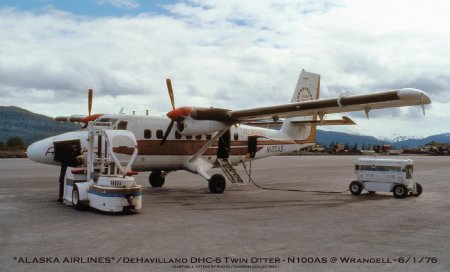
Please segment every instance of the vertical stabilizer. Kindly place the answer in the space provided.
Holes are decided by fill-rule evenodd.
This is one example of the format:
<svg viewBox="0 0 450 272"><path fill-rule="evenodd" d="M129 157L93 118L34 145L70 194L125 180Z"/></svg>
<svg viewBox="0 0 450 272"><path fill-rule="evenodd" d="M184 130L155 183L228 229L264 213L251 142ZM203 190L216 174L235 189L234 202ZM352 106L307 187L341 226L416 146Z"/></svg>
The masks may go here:
<svg viewBox="0 0 450 272"><path fill-rule="evenodd" d="M316 139L316 126L311 124L296 124L292 122L299 121L307 121L316 120L317 116L306 116L304 117L300 117L286 118L282 125L281 131L294 140L307 143L315 143ZM302 70L299 77L294 93L291 100L291 103L313 100L319 99L320 91L320 75L308 72Z"/></svg>

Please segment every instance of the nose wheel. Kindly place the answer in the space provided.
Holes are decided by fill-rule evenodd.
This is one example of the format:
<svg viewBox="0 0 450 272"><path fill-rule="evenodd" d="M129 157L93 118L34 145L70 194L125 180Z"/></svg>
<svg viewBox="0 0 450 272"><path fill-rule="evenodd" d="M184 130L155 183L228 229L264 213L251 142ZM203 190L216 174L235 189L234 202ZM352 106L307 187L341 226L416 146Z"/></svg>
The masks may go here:
<svg viewBox="0 0 450 272"><path fill-rule="evenodd" d="M165 177L162 172L163 171L157 170L156 171L152 171L149 177L149 182L152 187L161 187L164 185L165 181Z"/></svg>

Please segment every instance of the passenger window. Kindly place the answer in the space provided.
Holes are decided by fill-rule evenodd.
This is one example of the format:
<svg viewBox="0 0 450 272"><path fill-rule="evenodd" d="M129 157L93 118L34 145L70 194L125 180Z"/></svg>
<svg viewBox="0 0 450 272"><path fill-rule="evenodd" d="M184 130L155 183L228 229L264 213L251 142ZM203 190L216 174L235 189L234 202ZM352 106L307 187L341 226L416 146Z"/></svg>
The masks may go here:
<svg viewBox="0 0 450 272"><path fill-rule="evenodd" d="M145 129L144 132L144 138L146 139L150 139L152 135L151 130L149 129Z"/></svg>
<svg viewBox="0 0 450 272"><path fill-rule="evenodd" d="M117 129L120 130L126 130L127 128L127 121L120 121L117 126Z"/></svg>
<svg viewBox="0 0 450 272"><path fill-rule="evenodd" d="M162 139L164 134L163 132L164 131L160 129L156 131L156 138L158 139Z"/></svg>
<svg viewBox="0 0 450 272"><path fill-rule="evenodd" d="M238 133L234 133L234 139L236 142L239 138L239 134Z"/></svg>
<svg viewBox="0 0 450 272"><path fill-rule="evenodd" d="M187 140L191 140L192 138L192 136L191 135L187 135L185 136Z"/></svg>
<svg viewBox="0 0 450 272"><path fill-rule="evenodd" d="M181 139L182 135L177 131L175 131L175 138L177 139Z"/></svg>
<svg viewBox="0 0 450 272"><path fill-rule="evenodd" d="M213 137L212 136L211 134L206 134L206 139L209 140Z"/></svg>
<svg viewBox="0 0 450 272"><path fill-rule="evenodd" d="M198 140L201 140L202 139L202 135L197 135L194 137Z"/></svg>

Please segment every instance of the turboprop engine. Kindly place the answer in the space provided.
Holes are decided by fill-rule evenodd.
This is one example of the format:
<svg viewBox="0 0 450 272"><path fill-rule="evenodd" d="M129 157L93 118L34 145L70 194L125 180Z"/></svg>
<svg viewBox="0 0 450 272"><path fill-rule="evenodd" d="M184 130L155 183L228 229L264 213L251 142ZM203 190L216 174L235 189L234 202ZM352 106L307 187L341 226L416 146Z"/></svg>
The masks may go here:
<svg viewBox="0 0 450 272"><path fill-rule="evenodd" d="M225 129L230 126L226 122L207 120L196 120L192 118L187 118L182 121L183 122L178 122L176 127L180 134L185 135L201 135L210 133L218 131Z"/></svg>
<svg viewBox="0 0 450 272"><path fill-rule="evenodd" d="M188 107L189 106L175 108L175 102L174 95L170 78L165 80L166 82L171 103L172 109L165 115L171 120L161 141L161 146L165 143L175 123L179 133L183 135L199 135L206 134L222 130L227 128L234 124L234 120L230 117L228 109L216 108Z"/></svg>

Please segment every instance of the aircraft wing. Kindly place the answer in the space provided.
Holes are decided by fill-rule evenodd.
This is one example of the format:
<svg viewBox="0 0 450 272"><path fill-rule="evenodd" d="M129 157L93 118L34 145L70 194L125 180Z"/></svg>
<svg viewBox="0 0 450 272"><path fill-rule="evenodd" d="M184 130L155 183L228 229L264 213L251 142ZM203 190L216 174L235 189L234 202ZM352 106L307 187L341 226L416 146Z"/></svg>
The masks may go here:
<svg viewBox="0 0 450 272"><path fill-rule="evenodd" d="M241 122L271 118L275 120L281 118L304 116L312 116L316 115L321 116L328 114L357 111L365 111L367 116L370 110L396 107L431 104L431 100L429 96L421 90L409 88L400 89L357 95L342 96L335 98L322 99L297 102L266 107L252 108L240 110L232 110L227 112L231 120L235 122Z"/></svg>

